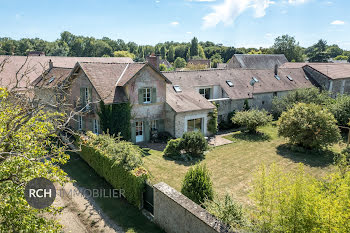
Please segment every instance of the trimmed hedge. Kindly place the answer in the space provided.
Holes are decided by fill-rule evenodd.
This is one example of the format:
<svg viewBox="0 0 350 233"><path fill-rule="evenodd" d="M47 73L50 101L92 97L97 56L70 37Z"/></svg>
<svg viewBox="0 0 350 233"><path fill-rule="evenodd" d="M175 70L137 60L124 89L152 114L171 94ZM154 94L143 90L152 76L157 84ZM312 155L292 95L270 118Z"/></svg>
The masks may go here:
<svg viewBox="0 0 350 233"><path fill-rule="evenodd" d="M146 169L140 166L135 168L132 170L127 170L122 162L120 162L115 158L119 155L113 155L109 153L104 150L105 148L98 145L95 140L87 138L89 139L82 140L81 146L82 150L80 153L81 157L96 171L96 173L103 177L116 189L123 189L125 197L130 203L141 209L142 203L142 195L144 191L146 181L148 177L148 173ZM115 146L118 146L118 143L130 143L123 141L115 141ZM106 135L102 136L106 138Z"/></svg>

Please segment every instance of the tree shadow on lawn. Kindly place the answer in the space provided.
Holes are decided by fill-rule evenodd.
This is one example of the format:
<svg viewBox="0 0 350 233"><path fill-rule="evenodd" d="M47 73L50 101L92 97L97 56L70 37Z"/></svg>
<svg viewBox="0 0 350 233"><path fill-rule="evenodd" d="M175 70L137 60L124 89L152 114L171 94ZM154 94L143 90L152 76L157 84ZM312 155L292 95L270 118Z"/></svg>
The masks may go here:
<svg viewBox="0 0 350 233"><path fill-rule="evenodd" d="M186 161L179 158L179 159L168 157L163 155L163 157L165 160L172 161L177 164L180 165L187 166L191 166L196 164L200 162L205 159L205 156L197 157L193 158L190 160Z"/></svg>
<svg viewBox="0 0 350 233"><path fill-rule="evenodd" d="M278 154L293 161L298 163L302 163L308 165L312 167L318 167L323 168L328 166L334 163L334 160L338 154L335 152L328 150L316 151L312 150L308 150L289 144L282 144L277 147L277 154Z"/></svg>
<svg viewBox="0 0 350 233"><path fill-rule="evenodd" d="M252 142L256 142L269 141L272 139L271 136L265 133L259 132L253 133L246 131L241 131L241 132L230 135L231 139L236 140L247 141Z"/></svg>

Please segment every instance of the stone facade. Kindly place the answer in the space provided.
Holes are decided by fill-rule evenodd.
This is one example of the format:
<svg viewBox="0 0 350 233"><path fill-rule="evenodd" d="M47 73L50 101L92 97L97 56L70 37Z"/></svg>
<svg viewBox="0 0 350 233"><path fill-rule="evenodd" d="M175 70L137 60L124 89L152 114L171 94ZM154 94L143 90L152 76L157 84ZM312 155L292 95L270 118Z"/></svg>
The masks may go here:
<svg viewBox="0 0 350 233"><path fill-rule="evenodd" d="M165 183L162 182L154 185L154 222L157 224L168 233L183 233L187 232L194 233L205 233L230 232L224 224L223 224L212 215L195 203Z"/></svg>

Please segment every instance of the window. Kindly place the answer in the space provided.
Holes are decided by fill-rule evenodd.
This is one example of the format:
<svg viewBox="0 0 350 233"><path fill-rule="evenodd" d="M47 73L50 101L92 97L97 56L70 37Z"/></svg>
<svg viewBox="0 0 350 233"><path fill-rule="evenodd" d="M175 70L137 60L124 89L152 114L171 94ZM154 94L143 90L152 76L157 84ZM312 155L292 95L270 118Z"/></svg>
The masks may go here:
<svg viewBox="0 0 350 233"><path fill-rule="evenodd" d="M285 76L291 81L293 81L293 78L289 75Z"/></svg>
<svg viewBox="0 0 350 233"><path fill-rule="evenodd" d="M265 103L265 101L262 101L262 105L266 104Z"/></svg>
<svg viewBox="0 0 350 233"><path fill-rule="evenodd" d="M151 123L151 130L157 130L158 128L158 121L156 120L152 120Z"/></svg>
<svg viewBox="0 0 350 233"><path fill-rule="evenodd" d="M83 126L83 118L80 114L78 117L78 130L82 130Z"/></svg>
<svg viewBox="0 0 350 233"><path fill-rule="evenodd" d="M93 133L98 134L99 134L99 123L98 119L94 119L93 124Z"/></svg>
<svg viewBox="0 0 350 233"><path fill-rule="evenodd" d="M151 103L151 88L144 88L143 91L143 103Z"/></svg>
<svg viewBox="0 0 350 233"><path fill-rule="evenodd" d="M52 76L48 82L48 84L52 83L54 81L55 77L56 76Z"/></svg>
<svg viewBox="0 0 350 233"><path fill-rule="evenodd" d="M259 81L256 77L252 77L252 78L254 81L255 82L259 82Z"/></svg>
<svg viewBox="0 0 350 233"><path fill-rule="evenodd" d="M306 76L308 75L304 75L305 79L308 80L310 79Z"/></svg>
<svg viewBox="0 0 350 233"><path fill-rule="evenodd" d="M232 82L233 81L227 80L226 83L227 83L229 87L233 87L234 86Z"/></svg>
<svg viewBox="0 0 350 233"><path fill-rule="evenodd" d="M196 119L188 120L187 123L187 130L188 132L193 131L202 131L202 118L198 118Z"/></svg>
<svg viewBox="0 0 350 233"><path fill-rule="evenodd" d="M280 80L280 77L277 75L273 76L278 80Z"/></svg>
<svg viewBox="0 0 350 233"><path fill-rule="evenodd" d="M274 92L273 95L273 97L277 97L277 92Z"/></svg>
<svg viewBox="0 0 350 233"><path fill-rule="evenodd" d="M85 103L88 103L89 99L89 93L88 88L84 88L84 93Z"/></svg>
<svg viewBox="0 0 350 233"><path fill-rule="evenodd" d="M141 121L137 121L136 123L135 121L136 132L136 136L142 136L143 134L143 122Z"/></svg>
<svg viewBox="0 0 350 233"><path fill-rule="evenodd" d="M173 87L174 89L177 93L182 91L179 85L174 85Z"/></svg>
<svg viewBox="0 0 350 233"><path fill-rule="evenodd" d="M209 99L211 98L210 94L211 90L211 88L201 88L200 87L199 92L204 98Z"/></svg>

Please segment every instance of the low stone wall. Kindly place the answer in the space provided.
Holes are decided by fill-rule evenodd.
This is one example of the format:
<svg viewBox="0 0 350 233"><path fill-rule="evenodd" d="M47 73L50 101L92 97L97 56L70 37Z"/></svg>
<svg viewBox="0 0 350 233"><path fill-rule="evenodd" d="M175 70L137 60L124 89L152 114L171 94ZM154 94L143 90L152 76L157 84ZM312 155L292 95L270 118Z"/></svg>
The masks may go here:
<svg viewBox="0 0 350 233"><path fill-rule="evenodd" d="M165 183L162 182L154 185L154 221L168 233L207 233L230 232L224 224L223 224L212 215L195 203Z"/></svg>

